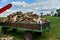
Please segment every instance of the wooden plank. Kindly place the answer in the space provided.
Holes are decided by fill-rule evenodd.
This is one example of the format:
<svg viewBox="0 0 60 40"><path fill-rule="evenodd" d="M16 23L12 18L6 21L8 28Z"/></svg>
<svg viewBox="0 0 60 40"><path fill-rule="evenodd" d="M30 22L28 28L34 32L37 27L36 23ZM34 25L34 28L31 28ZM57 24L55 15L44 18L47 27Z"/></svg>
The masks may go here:
<svg viewBox="0 0 60 40"><path fill-rule="evenodd" d="M41 24L34 24L22 23L9 23L3 22L5 23L1 22L0 23L1 26L5 26L16 27L28 29L39 30L41 29ZM46 29L44 28L48 27L48 23L44 23L43 25L42 23L42 29Z"/></svg>

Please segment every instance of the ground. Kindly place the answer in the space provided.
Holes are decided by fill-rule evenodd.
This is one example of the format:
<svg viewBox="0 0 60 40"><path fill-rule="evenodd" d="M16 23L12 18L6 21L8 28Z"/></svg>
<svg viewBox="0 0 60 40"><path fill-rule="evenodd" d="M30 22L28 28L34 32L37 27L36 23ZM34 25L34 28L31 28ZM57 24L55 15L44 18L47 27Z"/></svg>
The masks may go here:
<svg viewBox="0 0 60 40"><path fill-rule="evenodd" d="M49 21L50 19L51 24L49 32L46 32L39 36L33 38L36 40L60 40L60 17L46 17ZM17 30L19 31L15 33L9 31L8 30L7 35L13 36L15 38L13 39L20 40L24 40L23 37L24 39L23 34L24 33L20 30ZM4 35L1 33L1 29L2 27L0 25L0 37Z"/></svg>

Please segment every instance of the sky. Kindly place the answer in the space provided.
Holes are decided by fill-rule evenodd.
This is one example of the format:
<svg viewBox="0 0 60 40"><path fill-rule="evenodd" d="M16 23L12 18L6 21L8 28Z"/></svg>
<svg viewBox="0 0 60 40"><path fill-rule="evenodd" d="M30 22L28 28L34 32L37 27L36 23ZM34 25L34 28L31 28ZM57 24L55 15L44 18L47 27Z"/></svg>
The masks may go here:
<svg viewBox="0 0 60 40"><path fill-rule="evenodd" d="M6 17L8 15L14 13L12 12L21 11L24 13L31 11L33 11L35 13L40 15L40 12L43 12L44 14L49 13L52 11L56 11L55 10L60 8L60 0L0 0L0 8L1 8L10 3L12 4L12 7L1 14L0 13L0 17Z"/></svg>

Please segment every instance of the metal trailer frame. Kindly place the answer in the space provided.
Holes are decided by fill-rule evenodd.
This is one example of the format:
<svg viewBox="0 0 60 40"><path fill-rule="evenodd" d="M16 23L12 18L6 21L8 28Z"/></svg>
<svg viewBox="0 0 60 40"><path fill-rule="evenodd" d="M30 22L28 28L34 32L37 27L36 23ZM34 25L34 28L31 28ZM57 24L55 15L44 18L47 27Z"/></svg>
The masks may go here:
<svg viewBox="0 0 60 40"><path fill-rule="evenodd" d="M31 37L27 39L32 40L33 40L32 35L32 33L37 32L35 33L39 33L48 32L50 28L50 22L43 23L41 24L37 24L39 26L37 30L36 27L34 30L34 26L35 26L37 25L35 24L29 24L27 25L31 27L30 29L28 28L22 28L26 25L26 23L23 24L24 25L23 27L18 27L23 25L20 24L22 24L23 23L16 23L14 26L14 23L10 23L4 22L6 23L0 22L0 26L2 26L2 32L5 33L7 32L5 31L9 28L15 28L26 31L24 33L25 37L24 35L24 40L28 40L26 39L27 37L27 33L29 37L30 36ZM16 29L13 30L16 31ZM17 26L17 27L16 28L16 26ZM19 25L18 25L18 24L19 24ZM33 26L32 26L32 25L33 25Z"/></svg>
<svg viewBox="0 0 60 40"><path fill-rule="evenodd" d="M3 23L3 22L0 22L0 24L2 27L9 27L10 28L11 27L11 28L17 28L17 29L21 29L21 30L28 30L28 31L32 31L33 32L33 31L36 31L36 32L44 32L44 31L49 31L49 28L50 28L50 22L46 22L47 23L37 24L39 26L40 29L37 30L37 29L34 29L34 27L36 24L27 24L28 26L31 26L31 28L23 28L23 27L14 27L15 25L11 23ZM20 24L15 26L20 26ZM25 24L23 24L25 26ZM11 25L10 24L11 24ZM21 25L22 26L22 25ZM37 27L37 26L36 26Z"/></svg>

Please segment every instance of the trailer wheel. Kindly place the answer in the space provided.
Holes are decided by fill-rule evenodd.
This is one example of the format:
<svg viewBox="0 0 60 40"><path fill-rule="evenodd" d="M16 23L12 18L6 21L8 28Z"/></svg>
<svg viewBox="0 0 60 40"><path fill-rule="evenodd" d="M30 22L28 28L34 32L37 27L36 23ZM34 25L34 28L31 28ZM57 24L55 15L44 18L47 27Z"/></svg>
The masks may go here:
<svg viewBox="0 0 60 40"><path fill-rule="evenodd" d="M32 33L27 31L25 32L24 33L24 40L33 40L32 35Z"/></svg>
<svg viewBox="0 0 60 40"><path fill-rule="evenodd" d="M2 33L5 34L6 34L7 30L7 28L6 27L2 27Z"/></svg>

